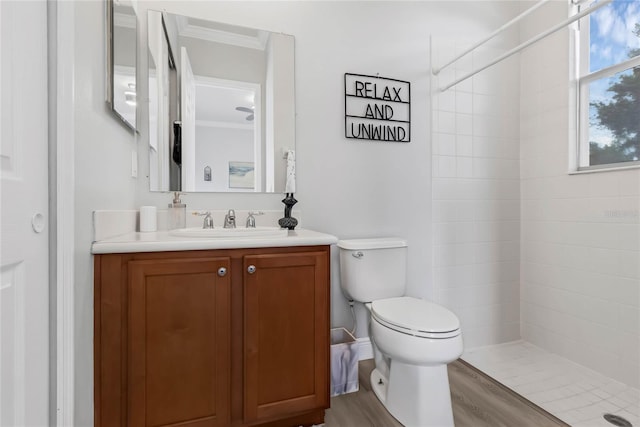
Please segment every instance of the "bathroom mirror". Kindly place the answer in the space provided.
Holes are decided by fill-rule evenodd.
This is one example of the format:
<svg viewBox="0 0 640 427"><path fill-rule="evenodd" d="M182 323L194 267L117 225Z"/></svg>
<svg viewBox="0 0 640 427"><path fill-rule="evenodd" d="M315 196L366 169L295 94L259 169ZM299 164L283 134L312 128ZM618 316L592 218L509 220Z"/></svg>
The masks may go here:
<svg viewBox="0 0 640 427"><path fill-rule="evenodd" d="M294 36L148 10L149 115L150 191L217 192L284 192L286 165L285 152L295 149L294 84Z"/></svg>
<svg viewBox="0 0 640 427"><path fill-rule="evenodd" d="M106 0L107 32L107 102L115 115L131 130L136 131L136 73L137 17L133 2L129 0Z"/></svg>

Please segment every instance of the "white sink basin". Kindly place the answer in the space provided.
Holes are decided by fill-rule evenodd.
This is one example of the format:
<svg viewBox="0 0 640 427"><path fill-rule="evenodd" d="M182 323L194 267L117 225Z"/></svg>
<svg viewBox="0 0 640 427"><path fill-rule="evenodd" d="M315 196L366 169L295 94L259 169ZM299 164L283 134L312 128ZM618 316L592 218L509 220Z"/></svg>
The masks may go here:
<svg viewBox="0 0 640 427"><path fill-rule="evenodd" d="M171 230L169 234L173 236L183 237L206 238L220 238L224 239L247 238L263 238L286 237L288 234L288 230L277 227L263 227L247 228L243 227L235 228L222 228L204 229L200 227L195 227L191 228L187 228Z"/></svg>

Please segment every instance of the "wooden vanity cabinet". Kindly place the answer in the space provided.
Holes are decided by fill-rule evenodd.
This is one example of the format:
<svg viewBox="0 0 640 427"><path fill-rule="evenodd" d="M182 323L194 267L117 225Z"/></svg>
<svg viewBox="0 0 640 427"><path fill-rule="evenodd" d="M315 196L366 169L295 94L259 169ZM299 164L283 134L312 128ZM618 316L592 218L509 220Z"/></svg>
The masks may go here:
<svg viewBox="0 0 640 427"><path fill-rule="evenodd" d="M302 252L304 253L248 255L244 259L244 420L251 421L279 417L288 414L325 407L328 403L327 356L329 327L327 323L328 301L327 295L328 271L327 258L325 252Z"/></svg>
<svg viewBox="0 0 640 427"><path fill-rule="evenodd" d="M228 275L229 259L212 257L180 260L143 260L129 262L128 315L128 392L130 404L128 408L128 426L155 426L179 424L186 426L227 426L230 420L229 401L230 379L229 375L230 353L230 283Z"/></svg>
<svg viewBox="0 0 640 427"><path fill-rule="evenodd" d="M95 426L109 426L283 426L321 424L324 419L324 411L329 405L329 246L308 246L282 248L217 250L95 255L95 313L94 336Z"/></svg>

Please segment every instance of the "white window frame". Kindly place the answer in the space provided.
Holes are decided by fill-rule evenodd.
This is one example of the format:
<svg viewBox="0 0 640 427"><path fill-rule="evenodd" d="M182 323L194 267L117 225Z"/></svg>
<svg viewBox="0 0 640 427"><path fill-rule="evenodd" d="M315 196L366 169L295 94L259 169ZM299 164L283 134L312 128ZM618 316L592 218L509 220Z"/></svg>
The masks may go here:
<svg viewBox="0 0 640 427"><path fill-rule="evenodd" d="M571 167L572 172L592 172L633 168L640 168L640 161L632 161L593 165L589 164L590 151L589 136L590 123L589 116L589 83L640 66L640 55L602 69L593 72L589 72L590 52L590 14L578 21L578 29L574 47L574 54L576 70L577 124L575 158L575 167ZM588 7L594 0L588 1L578 1L579 5L574 7L576 13L581 8Z"/></svg>

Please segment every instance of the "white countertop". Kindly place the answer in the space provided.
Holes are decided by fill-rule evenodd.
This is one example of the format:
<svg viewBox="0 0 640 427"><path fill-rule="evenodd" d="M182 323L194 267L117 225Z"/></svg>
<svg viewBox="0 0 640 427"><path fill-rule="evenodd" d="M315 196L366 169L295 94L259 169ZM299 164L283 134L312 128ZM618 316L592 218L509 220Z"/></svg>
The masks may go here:
<svg viewBox="0 0 640 427"><path fill-rule="evenodd" d="M170 235L168 231L146 232L133 232L102 240L93 243L91 253L96 254L173 251L250 248L279 247L324 245L329 245L337 243L337 237L327 234L304 229L289 230L286 237L235 238L227 239L223 238L179 237Z"/></svg>

